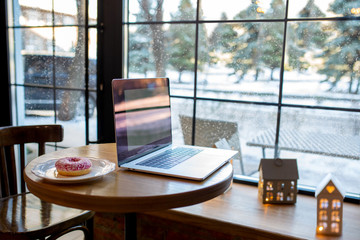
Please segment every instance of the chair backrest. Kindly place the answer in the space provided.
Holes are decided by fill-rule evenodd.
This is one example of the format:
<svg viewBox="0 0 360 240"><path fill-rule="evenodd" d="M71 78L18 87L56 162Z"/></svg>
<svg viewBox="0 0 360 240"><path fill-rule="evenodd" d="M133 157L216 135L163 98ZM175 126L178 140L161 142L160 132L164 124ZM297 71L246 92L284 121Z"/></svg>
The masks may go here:
<svg viewBox="0 0 360 240"><path fill-rule="evenodd" d="M39 156L45 153L45 142L61 142L63 139L63 129L61 125L53 125L43 125L21 126L14 126L0 127L0 197L4 197L19 193L17 187L17 172L16 167L17 165L15 157L15 145L19 145L19 152L20 160L18 163L20 169L21 193L26 191L23 175L23 171L25 166L26 151L25 148L25 144L30 143L38 143L38 154Z"/></svg>
<svg viewBox="0 0 360 240"><path fill-rule="evenodd" d="M240 151L240 142L238 134L238 127L237 123L224 121L206 119L196 118L195 137L195 145L198 146L209 147L213 147L215 143L224 138L225 138L233 149ZM192 129L193 119L192 117L180 115L180 122L182 130L184 136L184 140L185 144L190 145L192 144Z"/></svg>

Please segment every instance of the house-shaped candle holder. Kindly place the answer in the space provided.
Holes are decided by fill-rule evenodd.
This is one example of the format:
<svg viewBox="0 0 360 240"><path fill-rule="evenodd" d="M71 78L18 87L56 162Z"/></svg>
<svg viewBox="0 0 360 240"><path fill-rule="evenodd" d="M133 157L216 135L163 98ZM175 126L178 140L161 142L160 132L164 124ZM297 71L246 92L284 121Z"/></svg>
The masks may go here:
<svg viewBox="0 0 360 240"><path fill-rule="evenodd" d="M261 159L259 166L259 175L258 194L260 199L263 203L290 204L295 204L297 195L297 181L299 178L297 163L296 159L278 159Z"/></svg>
<svg viewBox="0 0 360 240"><path fill-rule="evenodd" d="M340 183L333 175L329 174L321 181L316 190L315 195L317 199L317 225L316 232L317 234L338 236L342 234L343 210L343 200L345 196L345 192Z"/></svg>

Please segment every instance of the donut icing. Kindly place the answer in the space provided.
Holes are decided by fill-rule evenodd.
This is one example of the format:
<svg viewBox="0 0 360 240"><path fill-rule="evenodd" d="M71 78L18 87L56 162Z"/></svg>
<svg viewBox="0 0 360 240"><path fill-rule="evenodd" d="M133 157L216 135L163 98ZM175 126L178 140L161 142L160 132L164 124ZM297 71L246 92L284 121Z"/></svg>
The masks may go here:
<svg viewBox="0 0 360 240"><path fill-rule="evenodd" d="M57 160L55 164L56 169L59 174L67 176L77 176L86 174L90 172L92 164L90 160L88 158L82 157L65 157Z"/></svg>

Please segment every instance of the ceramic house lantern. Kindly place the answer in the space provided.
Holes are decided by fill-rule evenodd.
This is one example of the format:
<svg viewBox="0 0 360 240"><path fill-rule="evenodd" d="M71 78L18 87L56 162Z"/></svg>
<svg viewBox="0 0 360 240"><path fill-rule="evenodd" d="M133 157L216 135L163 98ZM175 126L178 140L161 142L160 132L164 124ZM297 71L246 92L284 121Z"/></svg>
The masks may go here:
<svg viewBox="0 0 360 240"><path fill-rule="evenodd" d="M343 200L345 196L345 192L341 185L333 175L329 174L321 181L316 190L315 195L317 199L317 224L316 233L326 235L333 235L338 236L342 234L343 210Z"/></svg>
<svg viewBox="0 0 360 240"><path fill-rule="evenodd" d="M292 204L296 203L297 191L297 180L299 179L297 163L296 159L278 159L261 159L259 166L259 175L258 194L260 199L263 203Z"/></svg>

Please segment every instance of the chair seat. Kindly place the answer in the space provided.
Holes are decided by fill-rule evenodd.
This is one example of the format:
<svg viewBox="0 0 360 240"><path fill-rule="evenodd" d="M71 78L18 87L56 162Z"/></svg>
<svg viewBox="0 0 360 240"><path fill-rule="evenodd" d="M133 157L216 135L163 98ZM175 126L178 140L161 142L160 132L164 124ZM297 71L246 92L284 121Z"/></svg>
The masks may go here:
<svg viewBox="0 0 360 240"><path fill-rule="evenodd" d="M41 238L50 235L55 232L60 232L77 225L80 225L93 216L95 212L65 207L45 202L34 195L30 193L24 193L0 199L0 239L30 239Z"/></svg>

